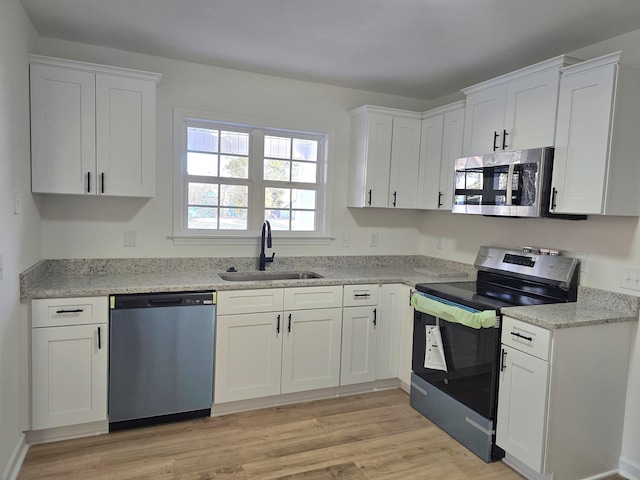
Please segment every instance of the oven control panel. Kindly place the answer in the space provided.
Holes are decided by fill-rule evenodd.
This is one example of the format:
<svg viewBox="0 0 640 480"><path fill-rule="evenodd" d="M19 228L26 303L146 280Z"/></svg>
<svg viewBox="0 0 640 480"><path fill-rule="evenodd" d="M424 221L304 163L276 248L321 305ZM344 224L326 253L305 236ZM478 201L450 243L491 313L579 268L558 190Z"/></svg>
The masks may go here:
<svg viewBox="0 0 640 480"><path fill-rule="evenodd" d="M562 284L570 282L579 263L577 258L555 255L540 254L536 252L526 253L519 250L513 250L496 247L484 247L480 247L474 266L480 270L490 271L518 276L534 277L538 279L544 279Z"/></svg>

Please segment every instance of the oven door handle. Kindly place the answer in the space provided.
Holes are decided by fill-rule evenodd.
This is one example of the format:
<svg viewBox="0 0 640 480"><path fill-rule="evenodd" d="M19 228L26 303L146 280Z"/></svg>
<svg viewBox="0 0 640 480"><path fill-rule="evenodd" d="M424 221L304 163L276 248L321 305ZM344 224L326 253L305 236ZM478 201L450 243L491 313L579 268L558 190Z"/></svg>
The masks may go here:
<svg viewBox="0 0 640 480"><path fill-rule="evenodd" d="M515 164L509 164L505 196L506 200L506 205L511 206L512 204L513 181L513 177L515 168Z"/></svg>

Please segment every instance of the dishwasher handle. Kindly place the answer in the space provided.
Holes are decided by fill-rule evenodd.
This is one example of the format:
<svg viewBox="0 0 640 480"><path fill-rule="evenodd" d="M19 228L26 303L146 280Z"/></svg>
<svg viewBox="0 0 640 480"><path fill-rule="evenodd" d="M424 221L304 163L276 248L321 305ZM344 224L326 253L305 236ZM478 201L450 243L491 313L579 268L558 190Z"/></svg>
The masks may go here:
<svg viewBox="0 0 640 480"><path fill-rule="evenodd" d="M172 298L158 298L160 299L150 298L148 299L148 303L150 307L174 306L178 306L184 304L184 299L179 297Z"/></svg>

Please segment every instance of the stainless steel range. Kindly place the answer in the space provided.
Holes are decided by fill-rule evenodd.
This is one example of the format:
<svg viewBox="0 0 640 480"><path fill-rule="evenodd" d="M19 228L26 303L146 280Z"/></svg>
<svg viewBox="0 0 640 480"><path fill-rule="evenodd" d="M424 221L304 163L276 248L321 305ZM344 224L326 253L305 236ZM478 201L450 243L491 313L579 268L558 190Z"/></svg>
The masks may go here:
<svg viewBox="0 0 640 480"><path fill-rule="evenodd" d="M579 259L557 255L557 252L526 247L517 250L492 247L481 247L475 262L478 273L476 282L418 284L411 301L415 309L410 403L416 409L487 462L502 458L505 454L495 443L495 431L501 326L501 307L531 305L576 301L579 271Z"/></svg>

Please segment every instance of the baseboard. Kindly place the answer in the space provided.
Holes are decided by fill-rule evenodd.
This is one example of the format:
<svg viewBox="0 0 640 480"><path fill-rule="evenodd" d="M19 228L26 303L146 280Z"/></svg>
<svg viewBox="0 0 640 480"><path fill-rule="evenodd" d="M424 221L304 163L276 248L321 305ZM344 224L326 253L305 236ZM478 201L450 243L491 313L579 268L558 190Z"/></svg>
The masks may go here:
<svg viewBox="0 0 640 480"><path fill-rule="evenodd" d="M17 444L2 475L2 480L16 480L20 471L23 462L29 448L29 446L26 442L26 437L23 432L20 436Z"/></svg>
<svg viewBox="0 0 640 480"><path fill-rule="evenodd" d="M107 421L101 421L62 427L58 427L47 429L27 432L27 442L31 445L65 440L103 434L107 434L109 430Z"/></svg>
<svg viewBox="0 0 640 480"><path fill-rule="evenodd" d="M540 474L536 472L529 467L507 453L506 454L502 461L514 470L524 477L529 480L552 480L554 475L548 475Z"/></svg>
<svg viewBox="0 0 640 480"><path fill-rule="evenodd" d="M246 411L311 401L328 399L343 396L354 395L382 390L391 389L400 387L400 381L396 378L372 382L307 391L246 400L241 400L230 402L213 404L211 416L218 416Z"/></svg>
<svg viewBox="0 0 640 480"><path fill-rule="evenodd" d="M619 474L630 480L640 480L640 464L637 463L625 457L621 457L619 463Z"/></svg>

